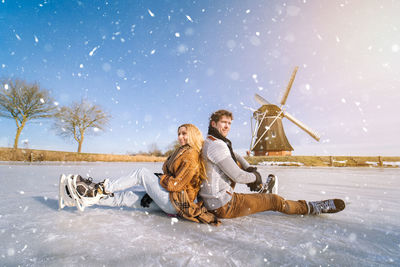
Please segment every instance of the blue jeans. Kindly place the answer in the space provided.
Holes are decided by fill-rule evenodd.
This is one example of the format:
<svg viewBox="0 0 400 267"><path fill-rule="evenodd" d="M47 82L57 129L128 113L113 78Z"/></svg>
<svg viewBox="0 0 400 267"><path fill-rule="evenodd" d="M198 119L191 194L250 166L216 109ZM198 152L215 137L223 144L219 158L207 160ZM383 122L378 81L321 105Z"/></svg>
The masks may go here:
<svg viewBox="0 0 400 267"><path fill-rule="evenodd" d="M113 197L108 197L100 200L98 205L111 206L125 206L135 208L141 208L140 203L141 198L147 193L153 200L150 206L151 209L160 209L169 214L178 214L170 201L169 196L169 192L164 189L159 183L159 179L156 175L145 168L139 168L131 173L130 175L121 177L115 180L105 184L105 191L114 193ZM122 191L135 186L140 186L144 187L145 191Z"/></svg>

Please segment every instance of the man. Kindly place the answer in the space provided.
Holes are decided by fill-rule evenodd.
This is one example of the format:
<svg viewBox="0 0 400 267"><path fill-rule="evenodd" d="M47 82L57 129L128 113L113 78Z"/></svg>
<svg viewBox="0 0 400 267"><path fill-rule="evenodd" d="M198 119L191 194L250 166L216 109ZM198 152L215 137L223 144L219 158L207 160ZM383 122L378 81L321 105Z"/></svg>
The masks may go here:
<svg viewBox="0 0 400 267"><path fill-rule="evenodd" d="M230 140L226 138L230 130L233 117L232 113L226 110L218 110L211 115L209 124L208 135L204 143L202 153L205 163L207 178L203 183L201 187L200 194L204 202L206 208L220 218L233 218L270 210L277 211L288 214L308 214L335 213L344 209L345 205L344 201L339 199L333 199L321 201L307 202L303 200L296 201L286 200L278 195L270 193L274 183L274 176L270 174L268 183L263 187L261 177L256 168L249 165L246 160L233 151ZM247 184L251 191L263 191L260 193L244 194L234 193L234 187L235 183Z"/></svg>

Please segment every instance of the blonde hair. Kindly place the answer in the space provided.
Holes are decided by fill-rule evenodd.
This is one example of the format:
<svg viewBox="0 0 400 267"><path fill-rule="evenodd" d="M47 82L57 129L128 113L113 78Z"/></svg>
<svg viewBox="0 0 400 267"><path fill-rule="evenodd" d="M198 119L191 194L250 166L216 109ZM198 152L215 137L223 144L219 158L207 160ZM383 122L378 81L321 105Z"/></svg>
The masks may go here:
<svg viewBox="0 0 400 267"><path fill-rule="evenodd" d="M200 177L202 179L206 179L206 173L205 168L204 161L201 155L204 140L203 136L201 132L195 125L191 124L183 124L178 127L178 133L180 128L185 127L187 131L188 141L188 145L192 148L197 152L199 153Z"/></svg>

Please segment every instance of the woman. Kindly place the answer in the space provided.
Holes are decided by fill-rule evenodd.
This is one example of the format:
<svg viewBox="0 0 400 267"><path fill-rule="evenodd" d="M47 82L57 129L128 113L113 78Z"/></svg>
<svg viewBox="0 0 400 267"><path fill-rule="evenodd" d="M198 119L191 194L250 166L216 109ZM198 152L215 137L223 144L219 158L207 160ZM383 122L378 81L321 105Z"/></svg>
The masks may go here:
<svg viewBox="0 0 400 267"><path fill-rule="evenodd" d="M97 205L138 207L145 193L147 193L151 199L145 197L142 201L149 203L153 200L156 206L151 203L151 207L163 210L167 214L177 215L192 221L219 225L220 223L215 215L207 211L202 202L197 202L197 196L203 179L206 179L204 163L201 156L201 150L204 140L202 135L198 128L191 124L184 124L178 127L178 139L180 146L168 157L163 166L163 174L159 177L143 167L134 171L129 175L113 181L107 180L96 184L92 182L91 178L85 179L78 175L61 176L60 181L60 208L66 206L77 206L82 212L85 206ZM143 186L146 192L139 192L129 191L119 192L138 185Z"/></svg>

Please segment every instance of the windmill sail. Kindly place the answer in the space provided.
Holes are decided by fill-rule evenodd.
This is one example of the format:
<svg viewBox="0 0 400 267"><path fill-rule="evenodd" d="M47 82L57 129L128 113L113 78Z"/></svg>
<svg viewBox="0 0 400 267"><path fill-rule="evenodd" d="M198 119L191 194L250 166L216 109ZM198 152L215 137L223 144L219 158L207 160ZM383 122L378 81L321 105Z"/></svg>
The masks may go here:
<svg viewBox="0 0 400 267"><path fill-rule="evenodd" d="M281 106L285 105L287 98L294 81L298 68L299 67L295 67L295 68L292 74L291 78L287 87L281 101Z"/></svg>
<svg viewBox="0 0 400 267"><path fill-rule="evenodd" d="M255 99L259 104L264 105L268 105L270 104L266 99L261 96L257 94L255 94Z"/></svg>
<svg viewBox="0 0 400 267"><path fill-rule="evenodd" d="M285 110L284 115L285 117L295 124L300 128L306 132L317 141L321 140L320 139L320 136L315 132L304 124L287 112Z"/></svg>

